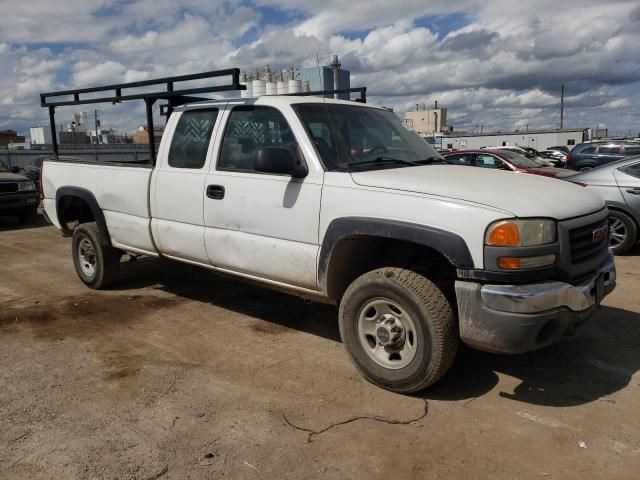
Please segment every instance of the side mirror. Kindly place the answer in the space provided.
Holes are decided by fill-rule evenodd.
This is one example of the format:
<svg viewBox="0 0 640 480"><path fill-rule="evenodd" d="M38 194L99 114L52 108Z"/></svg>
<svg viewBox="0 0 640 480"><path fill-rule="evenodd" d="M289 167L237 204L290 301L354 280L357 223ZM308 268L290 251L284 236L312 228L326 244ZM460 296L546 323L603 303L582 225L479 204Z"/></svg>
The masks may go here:
<svg viewBox="0 0 640 480"><path fill-rule="evenodd" d="M265 147L257 151L255 163L255 170L266 173L281 174L285 174L290 175L294 178L305 178L308 174L308 166L296 155L294 156L290 150L286 148L272 146L274 147Z"/></svg>
<svg viewBox="0 0 640 480"><path fill-rule="evenodd" d="M15 166L11 167L11 172L15 174L21 173L20 172L20 168L18 166Z"/></svg>

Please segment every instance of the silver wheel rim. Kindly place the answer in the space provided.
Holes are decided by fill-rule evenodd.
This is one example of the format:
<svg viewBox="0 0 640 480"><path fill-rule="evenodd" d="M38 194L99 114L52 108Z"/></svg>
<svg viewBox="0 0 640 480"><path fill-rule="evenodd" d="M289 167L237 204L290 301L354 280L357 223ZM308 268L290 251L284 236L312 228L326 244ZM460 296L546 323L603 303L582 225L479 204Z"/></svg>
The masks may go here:
<svg viewBox="0 0 640 480"><path fill-rule="evenodd" d="M360 310L358 317L358 336L363 349L372 360L383 367L390 369L399 369L407 366L414 358L416 354L418 337L414 322L406 310L397 303L387 298L379 297L366 302Z"/></svg>
<svg viewBox="0 0 640 480"><path fill-rule="evenodd" d="M609 241L610 247L615 248L623 244L626 240L628 234L626 225L620 219L616 218L610 218L609 225Z"/></svg>
<svg viewBox="0 0 640 480"><path fill-rule="evenodd" d="M79 264L82 271L85 275L89 277L93 277L95 273L96 264L96 260L95 251L93 245L88 239L84 238L79 242L78 249L78 254Z"/></svg>

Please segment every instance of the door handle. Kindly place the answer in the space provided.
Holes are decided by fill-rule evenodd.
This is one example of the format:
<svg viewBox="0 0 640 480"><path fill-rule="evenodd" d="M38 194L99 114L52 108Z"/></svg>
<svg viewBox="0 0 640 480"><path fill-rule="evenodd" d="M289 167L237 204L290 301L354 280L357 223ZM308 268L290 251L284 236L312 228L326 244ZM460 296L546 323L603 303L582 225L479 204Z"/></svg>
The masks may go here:
<svg viewBox="0 0 640 480"><path fill-rule="evenodd" d="M640 195L640 188L631 188L626 190L628 194L629 193L635 195Z"/></svg>
<svg viewBox="0 0 640 480"><path fill-rule="evenodd" d="M206 194L208 198L215 199L223 199L225 194L225 190L224 186L220 185L208 185L206 190Z"/></svg>

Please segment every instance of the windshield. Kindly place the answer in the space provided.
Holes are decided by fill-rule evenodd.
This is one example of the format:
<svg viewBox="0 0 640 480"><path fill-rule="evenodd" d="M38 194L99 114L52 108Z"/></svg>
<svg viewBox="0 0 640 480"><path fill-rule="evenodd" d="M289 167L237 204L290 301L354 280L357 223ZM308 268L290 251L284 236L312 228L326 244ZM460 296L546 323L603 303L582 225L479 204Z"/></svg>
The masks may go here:
<svg viewBox="0 0 640 480"><path fill-rule="evenodd" d="M291 105L301 119L316 147L327 170L332 171L357 171L385 168L395 168L425 164L435 162L447 162L427 142L415 133L403 127L398 117L390 111L355 105L312 103Z"/></svg>
<svg viewBox="0 0 640 480"><path fill-rule="evenodd" d="M501 150L500 153L505 157L513 164L521 168L538 168L542 166L540 164L524 156L509 150Z"/></svg>
<svg viewBox="0 0 640 480"><path fill-rule="evenodd" d="M1 161L0 162L0 173L5 173L9 172L9 170L5 163Z"/></svg>

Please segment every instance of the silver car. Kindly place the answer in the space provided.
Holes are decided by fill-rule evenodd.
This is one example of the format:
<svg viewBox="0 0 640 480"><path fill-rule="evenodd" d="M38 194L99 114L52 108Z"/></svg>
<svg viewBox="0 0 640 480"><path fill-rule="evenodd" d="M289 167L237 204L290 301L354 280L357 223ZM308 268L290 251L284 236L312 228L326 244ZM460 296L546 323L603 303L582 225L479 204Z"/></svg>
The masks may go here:
<svg viewBox="0 0 640 480"><path fill-rule="evenodd" d="M610 245L615 254L623 254L632 248L638 240L638 230L640 223L640 156L619 160L563 179L584 185L589 189L600 195L604 200L610 211L609 229Z"/></svg>

